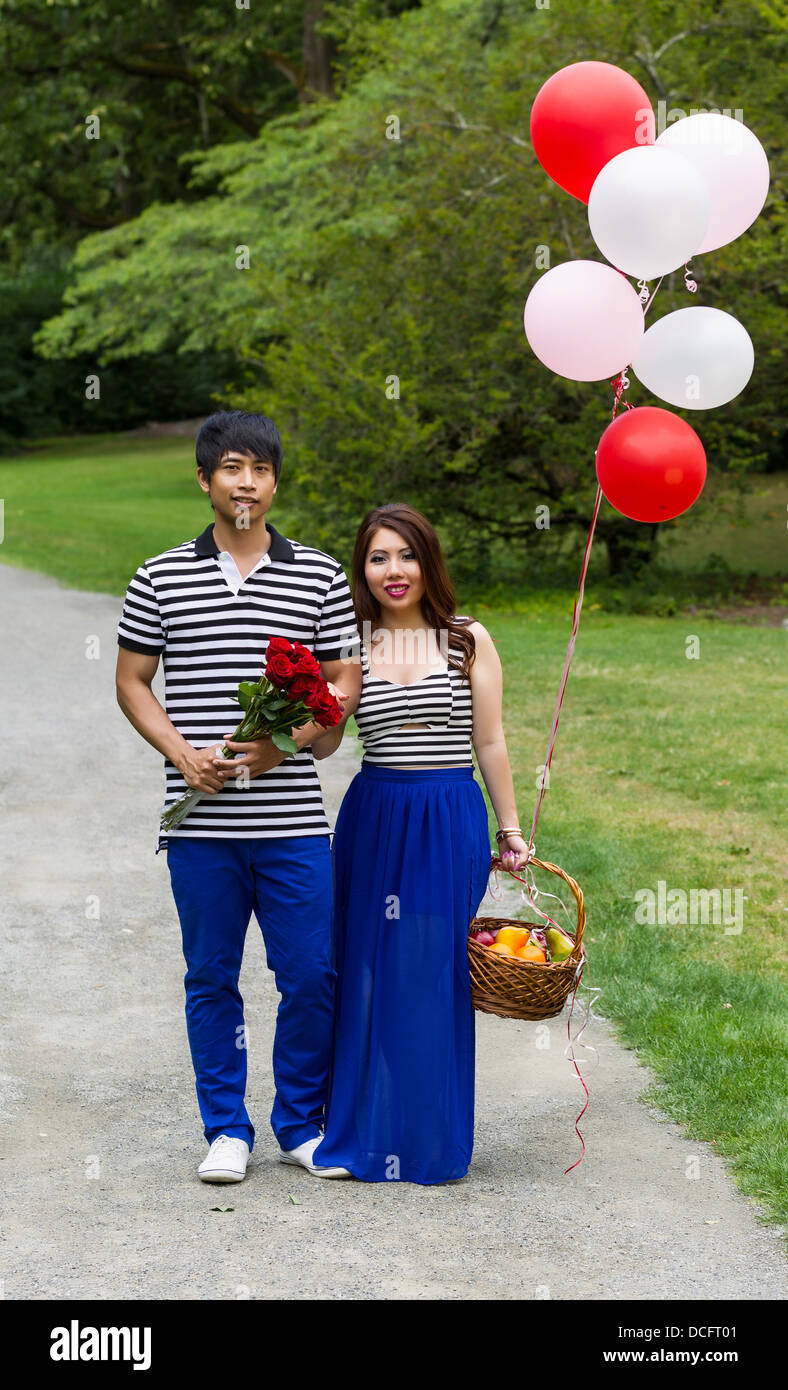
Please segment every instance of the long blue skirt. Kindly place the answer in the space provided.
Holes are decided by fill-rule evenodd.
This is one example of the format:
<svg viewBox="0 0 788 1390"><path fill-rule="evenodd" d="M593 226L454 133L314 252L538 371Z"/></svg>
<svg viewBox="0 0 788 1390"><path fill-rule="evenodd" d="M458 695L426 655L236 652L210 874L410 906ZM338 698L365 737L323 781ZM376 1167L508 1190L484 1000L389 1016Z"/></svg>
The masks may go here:
<svg viewBox="0 0 788 1390"><path fill-rule="evenodd" d="M471 997L466 933L488 885L491 858L487 811L473 768L409 770L363 764L346 791L337 819L333 847L335 965L338 973L333 1050L324 1137L314 1153L315 1164L346 1167L357 1179L435 1184L462 1178L468 1171L473 1145L475 1060L475 1028Z"/></svg>

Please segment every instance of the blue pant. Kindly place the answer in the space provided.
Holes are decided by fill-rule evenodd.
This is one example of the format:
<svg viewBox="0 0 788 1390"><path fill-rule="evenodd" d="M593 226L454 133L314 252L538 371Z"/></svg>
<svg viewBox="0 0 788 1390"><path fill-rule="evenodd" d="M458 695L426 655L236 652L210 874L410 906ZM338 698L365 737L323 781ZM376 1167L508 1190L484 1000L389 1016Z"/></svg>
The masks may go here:
<svg viewBox="0 0 788 1390"><path fill-rule="evenodd" d="M247 1070L243 1002L238 987L245 937L253 910L261 928L268 962L280 994L273 1050L273 1069L276 1092L270 1123L282 1148L291 1149L320 1133L323 1125L331 1052L336 974L332 962L333 895L330 845L328 834L270 839L169 837L167 854L171 883L180 921L187 972L185 978L187 1028L205 1137L210 1144L220 1133L243 1138L253 1149L255 1132L244 1103Z"/></svg>

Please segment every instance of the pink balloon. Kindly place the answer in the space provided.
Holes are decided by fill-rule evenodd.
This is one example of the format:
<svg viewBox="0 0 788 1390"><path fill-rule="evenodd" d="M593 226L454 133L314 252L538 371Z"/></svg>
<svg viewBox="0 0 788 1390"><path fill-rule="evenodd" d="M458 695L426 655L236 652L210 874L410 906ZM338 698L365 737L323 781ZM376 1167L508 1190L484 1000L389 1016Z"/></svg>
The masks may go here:
<svg viewBox="0 0 788 1390"><path fill-rule="evenodd" d="M615 376L632 361L643 335L643 309L637 294L627 279L614 268L594 261L574 260L559 265L548 271L536 282L528 297L524 311L524 329L530 346L541 362L559 375L576 381L596 381Z"/></svg>
<svg viewBox="0 0 788 1390"><path fill-rule="evenodd" d="M695 254L707 253L733 241L753 223L763 207L769 188L769 165L764 149L755 134L740 121L718 112L700 112L671 123L658 138L657 146L679 153L693 164L706 183L711 201L710 215L705 237Z"/></svg>

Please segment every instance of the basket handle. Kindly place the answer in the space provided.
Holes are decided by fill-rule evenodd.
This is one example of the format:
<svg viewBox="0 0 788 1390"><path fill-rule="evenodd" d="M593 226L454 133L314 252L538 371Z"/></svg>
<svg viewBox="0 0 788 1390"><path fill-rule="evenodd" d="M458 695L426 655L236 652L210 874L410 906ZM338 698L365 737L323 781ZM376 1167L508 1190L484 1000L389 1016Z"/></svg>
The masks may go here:
<svg viewBox="0 0 788 1390"><path fill-rule="evenodd" d="M585 927L586 917L583 893L576 881L560 867L547 861L542 861L532 855L527 862L526 867L533 865L554 873L565 881L571 890L575 898L577 907L577 921L575 931L575 946L570 954L570 958L579 959L581 945ZM526 879L521 878L517 872L506 866L498 855L493 855L491 860L490 873L497 870L501 869L522 884L529 886Z"/></svg>

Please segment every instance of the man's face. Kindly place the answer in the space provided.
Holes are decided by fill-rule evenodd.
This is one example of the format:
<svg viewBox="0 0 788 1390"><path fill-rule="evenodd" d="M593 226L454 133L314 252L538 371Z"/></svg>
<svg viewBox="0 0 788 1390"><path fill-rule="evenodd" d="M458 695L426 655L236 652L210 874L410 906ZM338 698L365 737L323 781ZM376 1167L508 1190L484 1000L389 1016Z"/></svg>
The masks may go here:
<svg viewBox="0 0 788 1390"><path fill-rule="evenodd" d="M214 470L209 483L205 479L201 469L197 470L199 486L209 495L216 514L240 528L250 525L270 509L276 489L274 466L270 461L258 459L251 454L233 450L226 453Z"/></svg>

